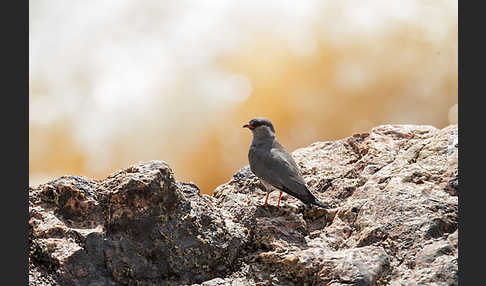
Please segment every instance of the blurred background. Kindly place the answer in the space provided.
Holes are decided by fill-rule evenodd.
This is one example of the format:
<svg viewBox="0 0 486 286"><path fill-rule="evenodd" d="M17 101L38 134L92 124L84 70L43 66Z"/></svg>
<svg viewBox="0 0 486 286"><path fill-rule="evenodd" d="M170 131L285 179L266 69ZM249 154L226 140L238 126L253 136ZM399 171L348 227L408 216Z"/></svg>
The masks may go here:
<svg viewBox="0 0 486 286"><path fill-rule="evenodd" d="M185 1L140 1L100 0L94 1L30 0L29 43L29 185L35 185L63 175L80 175L101 180L113 172L141 161L164 160L174 169L176 179L198 183L202 193L211 194L215 187L228 181L234 172L246 164L251 132L240 127L254 116L266 116L274 122L279 140L290 152L318 141L336 140L369 130L379 124L426 124L440 128L457 123L458 79L458 2L450 0L438 1L413 0L396 2L382 1Z"/></svg>

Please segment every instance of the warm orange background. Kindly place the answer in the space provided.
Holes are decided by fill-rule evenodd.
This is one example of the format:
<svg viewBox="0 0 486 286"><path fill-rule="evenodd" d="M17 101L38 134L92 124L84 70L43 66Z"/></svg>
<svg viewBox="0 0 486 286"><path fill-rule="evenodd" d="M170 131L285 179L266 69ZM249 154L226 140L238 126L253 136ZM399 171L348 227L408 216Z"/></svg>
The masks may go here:
<svg viewBox="0 0 486 286"><path fill-rule="evenodd" d="M145 1L81 1L74 3L46 0L30 2L30 35L29 164L30 184L42 183L61 175L72 174L102 179L112 172L138 162L157 159L170 163L177 179L196 182L204 193L212 193L215 187L229 180L233 173L247 163L247 152L251 139L250 132L240 127L254 116L266 116L274 122L279 140L290 152L316 141L337 140L382 124L428 124L440 128L457 123L458 81L458 32L457 1L412 1L398 2L370 1L366 4L355 1Z"/></svg>

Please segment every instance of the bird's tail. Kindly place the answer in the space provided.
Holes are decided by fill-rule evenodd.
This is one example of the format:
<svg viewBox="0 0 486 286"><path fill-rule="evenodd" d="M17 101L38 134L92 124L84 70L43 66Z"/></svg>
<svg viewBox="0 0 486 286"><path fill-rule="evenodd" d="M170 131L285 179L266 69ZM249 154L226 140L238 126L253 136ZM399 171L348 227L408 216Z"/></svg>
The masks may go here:
<svg viewBox="0 0 486 286"><path fill-rule="evenodd" d="M330 207L326 204L325 203L320 201L316 199L310 204L313 204L326 209L330 209Z"/></svg>

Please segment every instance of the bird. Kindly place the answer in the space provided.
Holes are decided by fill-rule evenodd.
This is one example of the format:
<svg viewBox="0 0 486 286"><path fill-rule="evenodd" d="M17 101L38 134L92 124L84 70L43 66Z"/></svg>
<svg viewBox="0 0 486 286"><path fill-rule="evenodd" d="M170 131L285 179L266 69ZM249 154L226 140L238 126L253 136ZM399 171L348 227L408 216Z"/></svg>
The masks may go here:
<svg viewBox="0 0 486 286"><path fill-rule="evenodd" d="M267 193L265 201L265 207L267 207L268 197L271 192L276 190L280 191L278 202L278 207L280 206L280 202L282 195L282 191L298 199L307 205L315 205L324 208L329 208L328 205L320 201L312 194L303 178L300 170L293 158L279 142L275 135L275 130L272 123L269 119L262 117L257 117L250 120L248 124L245 124L241 127L247 128L252 132L253 137L248 155L250 169L259 179L265 188Z"/></svg>

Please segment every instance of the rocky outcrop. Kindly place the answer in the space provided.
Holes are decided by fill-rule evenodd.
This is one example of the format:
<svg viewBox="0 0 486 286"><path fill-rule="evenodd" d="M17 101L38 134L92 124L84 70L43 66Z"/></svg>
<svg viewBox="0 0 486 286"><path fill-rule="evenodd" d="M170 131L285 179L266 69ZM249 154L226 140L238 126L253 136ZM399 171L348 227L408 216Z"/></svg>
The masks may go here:
<svg viewBox="0 0 486 286"><path fill-rule="evenodd" d="M65 176L29 189L29 285L335 285L458 285L457 247L458 235L458 134L456 125L440 129L429 126L399 125L385 125L374 128L370 132L331 142L318 142L292 153L302 170L304 178L317 198L333 207L329 210L305 206L296 199L284 194L280 208L276 208L277 192L270 194L270 206L264 207L265 194L258 180L245 165L229 181L216 189L213 196L201 195L197 185L175 181L170 166L160 161L141 163L120 171L100 181L74 176Z"/></svg>

